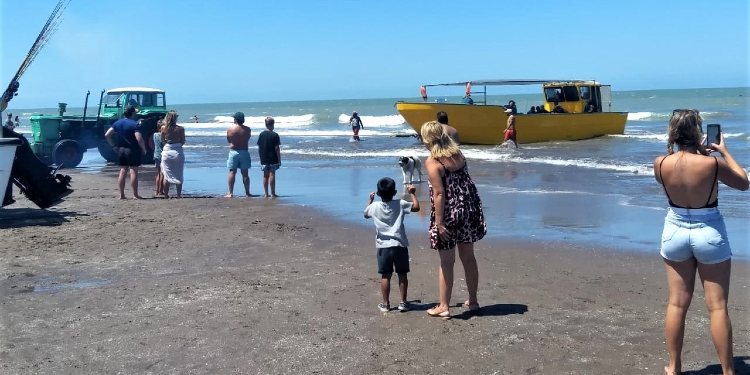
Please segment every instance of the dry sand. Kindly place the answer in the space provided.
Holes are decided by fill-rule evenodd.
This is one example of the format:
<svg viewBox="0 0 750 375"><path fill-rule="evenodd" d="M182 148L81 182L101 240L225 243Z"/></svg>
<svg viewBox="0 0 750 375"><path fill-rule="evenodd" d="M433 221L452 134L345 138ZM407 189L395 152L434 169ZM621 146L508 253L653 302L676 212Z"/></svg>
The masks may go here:
<svg viewBox="0 0 750 375"><path fill-rule="evenodd" d="M0 371L4 374L152 373L343 374L433 374L456 373L503 374L660 374L667 358L662 331L666 288L663 265L658 254L625 253L544 243L481 241L476 247L480 270L479 300L483 308L480 316L463 315L461 307L452 307L453 320L430 318L423 311L437 302L437 254L429 249L425 233L409 233L411 264L409 295L418 309L405 313L380 313L372 223L356 217L353 221L338 221L307 207L288 205L282 200L205 198L130 200L118 201L113 175L73 172L75 193L56 208L43 212L18 195L18 203L0 210L1 264L0 275ZM692 375L720 373L699 285L687 322L683 369ZM738 373L750 373L749 264L735 261L730 296L730 313L734 323L735 353ZM453 304L460 305L466 295L459 262ZM145 180L141 192L147 196L153 191ZM394 286L392 306L398 302Z"/></svg>

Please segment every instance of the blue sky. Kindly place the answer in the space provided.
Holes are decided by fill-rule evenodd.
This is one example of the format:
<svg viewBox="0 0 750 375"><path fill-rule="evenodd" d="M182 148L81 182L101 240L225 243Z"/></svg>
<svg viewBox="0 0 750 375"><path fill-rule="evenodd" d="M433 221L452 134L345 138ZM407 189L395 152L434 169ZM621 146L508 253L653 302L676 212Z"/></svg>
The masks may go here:
<svg viewBox="0 0 750 375"><path fill-rule="evenodd" d="M10 104L10 108L54 107L57 102L80 103L87 89L96 97L102 88L137 85L166 89L171 104L354 98L418 97L419 84L484 79L515 78L572 78L593 79L612 84L614 90L748 86L748 6L746 0L710 1L419 1L307 1L103 0L95 1L73 0L66 10L60 28L21 79L19 94ZM57 1L53 0L0 0L2 55L0 59L0 83L5 89Z"/></svg>

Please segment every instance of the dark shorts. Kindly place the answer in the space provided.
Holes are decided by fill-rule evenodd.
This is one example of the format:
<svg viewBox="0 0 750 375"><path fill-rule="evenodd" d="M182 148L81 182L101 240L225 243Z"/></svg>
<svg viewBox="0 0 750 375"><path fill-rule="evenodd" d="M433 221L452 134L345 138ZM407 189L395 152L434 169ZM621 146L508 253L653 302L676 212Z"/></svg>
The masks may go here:
<svg viewBox="0 0 750 375"><path fill-rule="evenodd" d="M126 147L119 147L114 149L118 156L117 164L120 166L133 167L137 167L141 166L142 162L142 158L141 154L140 149L134 149Z"/></svg>
<svg viewBox="0 0 750 375"><path fill-rule="evenodd" d="M390 247L388 248L377 248L378 273L383 274L393 274L395 265L395 272L399 274L410 272L409 265L409 259L408 248L404 247Z"/></svg>

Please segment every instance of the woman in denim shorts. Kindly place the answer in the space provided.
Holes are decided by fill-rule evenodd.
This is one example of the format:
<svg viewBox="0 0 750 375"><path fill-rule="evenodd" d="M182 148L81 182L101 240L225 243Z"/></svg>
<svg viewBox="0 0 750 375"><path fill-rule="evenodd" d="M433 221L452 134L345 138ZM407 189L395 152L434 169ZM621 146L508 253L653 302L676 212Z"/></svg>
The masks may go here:
<svg viewBox="0 0 750 375"><path fill-rule="evenodd" d="M692 298L696 272L700 275L704 289L705 300L711 321L711 334L724 374L733 374L733 359L731 323L727 310L727 304L731 266L731 251L724 222L718 207L718 180L730 187L741 190L748 190L748 177L744 170L734 159L729 152L720 133L719 142L703 145L702 120L697 110L685 110L679 109L674 111L669 121L667 155L657 157L654 163L655 178L663 187L670 205L665 219L660 252L665 261L669 292L665 321L665 329L667 348L670 357L669 364L665 368L666 374L680 374L682 363L681 356L686 314ZM716 152L722 157L711 156Z"/></svg>

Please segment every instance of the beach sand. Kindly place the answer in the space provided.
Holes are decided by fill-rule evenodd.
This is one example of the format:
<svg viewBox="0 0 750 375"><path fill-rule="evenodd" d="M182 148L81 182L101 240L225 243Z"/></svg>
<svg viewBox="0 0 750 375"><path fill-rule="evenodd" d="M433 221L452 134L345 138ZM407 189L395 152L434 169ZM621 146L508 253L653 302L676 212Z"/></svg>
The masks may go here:
<svg viewBox="0 0 750 375"><path fill-rule="evenodd" d="M427 374L450 373L511 374L661 374L667 358L663 335L664 305L667 293L664 267L658 254L628 253L596 248L573 248L560 243L484 240L476 244L480 273L479 300L483 307L481 316L464 315L459 306L467 296L460 261L457 265L451 321L428 317L424 311L437 302L437 254L429 248L425 232L409 231L411 263L409 296L416 306L414 311L382 313L375 307L380 301L372 222L342 221L319 214L314 208L287 204L282 200L198 197L175 200L118 201L113 167L109 173L93 174L72 170L74 194L56 208L43 212L17 194L18 203L0 210L1 303L0 318L0 369L3 374L129 373L366 374ZM699 284L687 321L683 369L692 375L720 373L709 333L709 323ZM749 263L734 262L729 309L734 324L735 352L738 373L750 373ZM141 185L144 197L153 192L147 172ZM395 277L390 304L398 303Z"/></svg>

